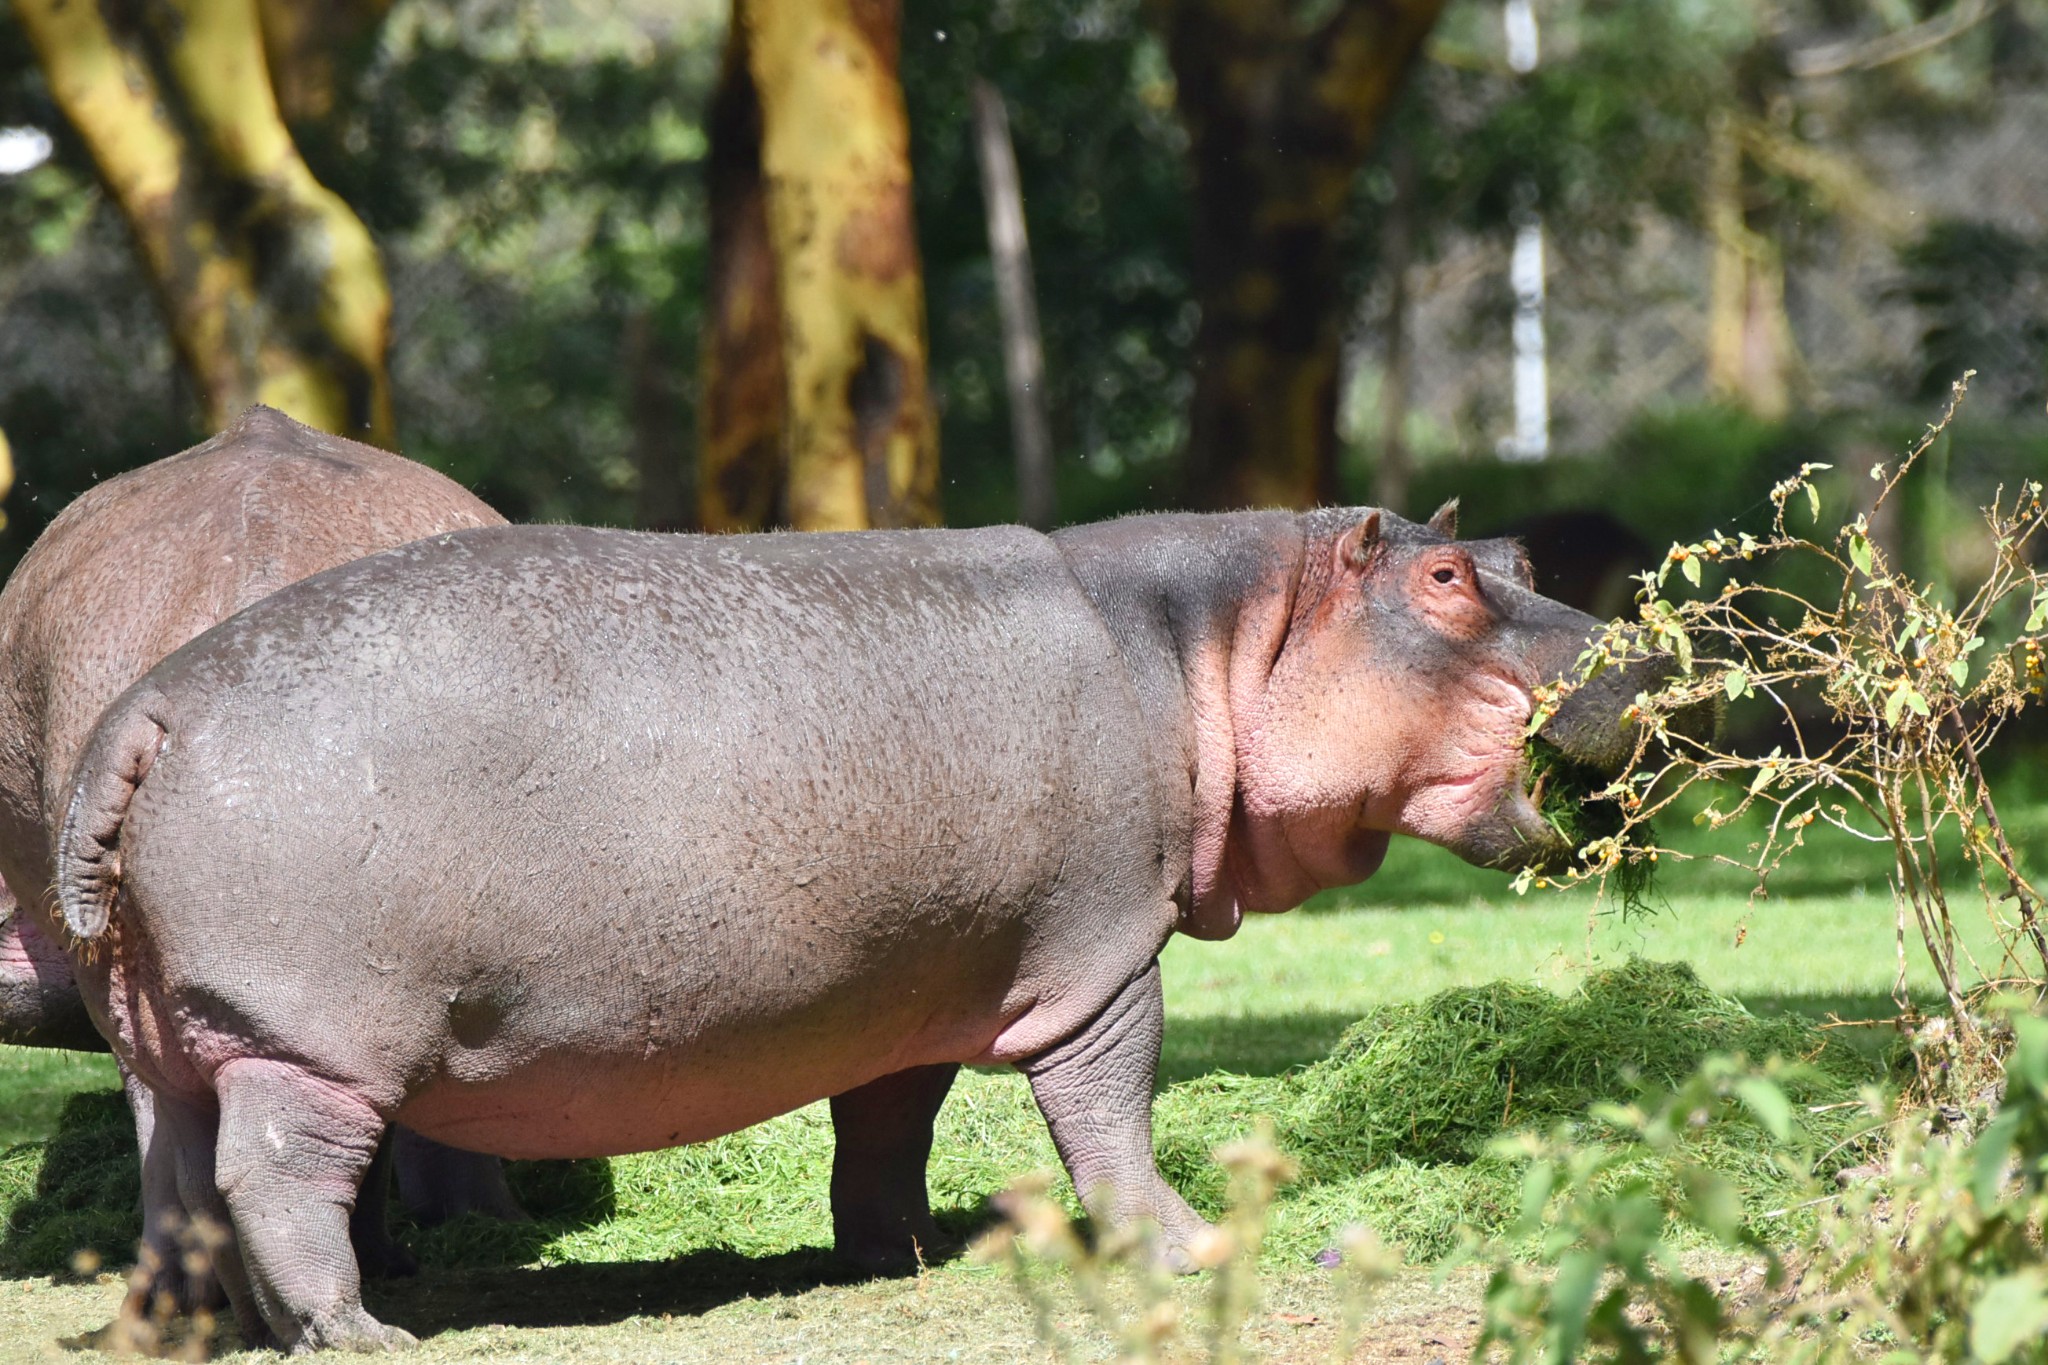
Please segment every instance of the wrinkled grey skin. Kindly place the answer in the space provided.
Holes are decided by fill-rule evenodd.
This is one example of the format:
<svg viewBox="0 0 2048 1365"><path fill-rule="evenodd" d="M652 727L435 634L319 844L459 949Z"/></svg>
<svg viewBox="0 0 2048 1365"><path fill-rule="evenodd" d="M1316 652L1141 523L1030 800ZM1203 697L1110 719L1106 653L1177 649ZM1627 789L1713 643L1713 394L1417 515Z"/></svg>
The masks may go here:
<svg viewBox="0 0 2048 1365"><path fill-rule="evenodd" d="M1157 954L1176 930L1224 938L1245 911L1282 911L1318 887L1371 874L1392 832L1418 833L1495 864L1543 837L1521 789L1529 688L1571 666L1595 623L1532 593L1519 551L1356 510L1135 518L1046 537L1020 529L714 538L534 526L461 532L379 554L287 589L178 650L107 711L77 769L57 854L61 912L72 931L99 945L108 1037L160 1100L153 1161L238 1234L227 1283L245 1331L295 1349L397 1347L412 1339L365 1312L347 1234L349 1205L386 1125L509 1157L593 1156L700 1141L830 1096L840 1138L833 1188L864 1183L858 1203L834 1209L838 1235L901 1248L932 1232L923 1179L933 1117L959 1063L1013 1063L1025 1073L1075 1185L1100 1217L1155 1219L1173 1256L1204 1226L1153 1166L1150 1109L1163 1017Z"/></svg>
<svg viewBox="0 0 2048 1365"><path fill-rule="evenodd" d="M41 915L18 911L6 887L50 887L50 853L68 776L98 714L148 667L207 627L293 581L380 549L455 529L504 524L493 510L445 477L395 455L311 430L270 409L256 407L210 442L101 484L74 502L47 528L0 593L0 945L0 1042L105 1051L44 906ZM516 1216L498 1159L410 1142L400 1171L424 1216L474 1209ZM382 1269L403 1269L406 1258L383 1235L380 1201L366 1200L360 1249ZM165 1211L178 1207L175 1192L161 1178L145 1185L145 1225L161 1230ZM144 1151L153 1120L149 1093L128 1086Z"/></svg>

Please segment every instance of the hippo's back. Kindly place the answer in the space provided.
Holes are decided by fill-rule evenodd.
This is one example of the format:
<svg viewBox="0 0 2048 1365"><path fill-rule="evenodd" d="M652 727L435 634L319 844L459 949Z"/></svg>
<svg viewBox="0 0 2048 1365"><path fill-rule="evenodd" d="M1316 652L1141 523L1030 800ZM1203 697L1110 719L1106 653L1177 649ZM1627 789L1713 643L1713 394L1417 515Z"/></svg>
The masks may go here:
<svg viewBox="0 0 2048 1365"><path fill-rule="evenodd" d="M381 549L445 531L501 523L503 518L451 480L401 456L308 428L269 408L253 407L220 435L198 446L101 484L75 501L44 532L0 593L0 872L31 886L48 884L47 839L59 815L62 785L99 712L157 661L200 632L287 584Z"/></svg>

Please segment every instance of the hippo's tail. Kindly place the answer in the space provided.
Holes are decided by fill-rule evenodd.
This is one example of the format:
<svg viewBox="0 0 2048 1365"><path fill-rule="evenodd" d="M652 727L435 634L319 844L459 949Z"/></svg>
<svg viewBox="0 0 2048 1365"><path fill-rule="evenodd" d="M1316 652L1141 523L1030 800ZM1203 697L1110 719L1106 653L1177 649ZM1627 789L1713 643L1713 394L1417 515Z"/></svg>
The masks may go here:
<svg viewBox="0 0 2048 1365"><path fill-rule="evenodd" d="M120 838L133 796L157 758L167 730L151 713L154 696L140 697L132 693L111 706L98 722L71 778L70 794L56 847L56 891L62 918L68 930L82 940L94 940L106 931L121 884Z"/></svg>

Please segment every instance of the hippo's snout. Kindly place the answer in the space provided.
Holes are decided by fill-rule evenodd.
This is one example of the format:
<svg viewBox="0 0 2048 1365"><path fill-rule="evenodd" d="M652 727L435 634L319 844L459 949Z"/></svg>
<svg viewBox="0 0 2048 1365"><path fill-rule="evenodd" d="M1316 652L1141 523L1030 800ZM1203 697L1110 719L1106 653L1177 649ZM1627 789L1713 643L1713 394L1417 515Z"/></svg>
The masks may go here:
<svg viewBox="0 0 2048 1365"><path fill-rule="evenodd" d="M1634 711L1637 696L1658 691L1680 674L1675 657L1661 653L1607 669L1576 687L1537 734L1573 762L1591 768L1610 779L1622 774L1635 757L1643 728ZM1668 732L1694 740L1709 740L1718 729L1722 710L1715 700L1707 700L1669 715L1666 724Z"/></svg>

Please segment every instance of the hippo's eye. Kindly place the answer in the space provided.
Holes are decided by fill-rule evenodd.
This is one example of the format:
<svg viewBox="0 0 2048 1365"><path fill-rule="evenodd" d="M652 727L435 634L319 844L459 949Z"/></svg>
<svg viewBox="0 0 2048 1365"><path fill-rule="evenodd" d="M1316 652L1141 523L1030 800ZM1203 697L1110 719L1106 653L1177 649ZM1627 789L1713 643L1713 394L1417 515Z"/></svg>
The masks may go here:
<svg viewBox="0 0 2048 1365"><path fill-rule="evenodd" d="M1457 576L1455 570L1446 567L1435 570L1432 576L1437 583L1447 585L1454 582Z"/></svg>

